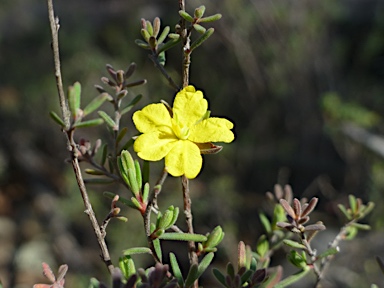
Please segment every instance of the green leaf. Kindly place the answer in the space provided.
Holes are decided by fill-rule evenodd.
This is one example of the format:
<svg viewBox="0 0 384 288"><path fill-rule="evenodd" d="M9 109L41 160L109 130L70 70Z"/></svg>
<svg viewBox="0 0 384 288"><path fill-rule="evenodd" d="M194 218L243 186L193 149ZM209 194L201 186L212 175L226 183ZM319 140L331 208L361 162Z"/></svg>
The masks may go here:
<svg viewBox="0 0 384 288"><path fill-rule="evenodd" d="M216 278L223 286L227 287L227 286L226 282L225 277L218 269L214 268L213 267L212 273L213 271L213 274Z"/></svg>
<svg viewBox="0 0 384 288"><path fill-rule="evenodd" d="M205 7L206 6L202 5L201 6L195 9L194 13L194 17L196 18L200 18L204 15L205 11Z"/></svg>
<svg viewBox="0 0 384 288"><path fill-rule="evenodd" d="M248 270L242 275L241 276L241 283L242 285L246 283L249 279L253 273L253 271L252 270Z"/></svg>
<svg viewBox="0 0 384 288"><path fill-rule="evenodd" d="M138 94L140 95L135 96L121 112L121 115L123 115L130 111L141 99L142 98L142 94Z"/></svg>
<svg viewBox="0 0 384 288"><path fill-rule="evenodd" d="M288 239L284 239L283 242L284 244L293 248L300 249L304 249L304 250L306 249L305 245L302 244L297 242L297 241L290 240Z"/></svg>
<svg viewBox="0 0 384 288"><path fill-rule="evenodd" d="M110 127L115 131L117 131L117 127L118 128L116 123L115 122L106 112L102 111L98 111L99 116L104 119L104 120L107 124Z"/></svg>
<svg viewBox="0 0 384 288"><path fill-rule="evenodd" d="M209 16L201 18L200 18L198 22L201 23L213 22L218 20L222 18L222 15L220 14L216 14L214 15Z"/></svg>
<svg viewBox="0 0 384 288"><path fill-rule="evenodd" d="M87 168L83 171L86 171L84 172L90 175L104 175L106 174L102 171L88 168Z"/></svg>
<svg viewBox="0 0 384 288"><path fill-rule="evenodd" d="M107 94L106 92L99 95L95 98L84 108L83 112L83 116L84 118L87 114L88 115L100 107L104 102L106 100L111 97L108 93Z"/></svg>
<svg viewBox="0 0 384 288"><path fill-rule="evenodd" d="M162 261L162 253L161 244L159 239L154 239L152 242L154 246L155 251L157 256L161 263Z"/></svg>
<svg viewBox="0 0 384 288"><path fill-rule="evenodd" d="M98 288L100 287L100 283L97 279L93 278L90 279L90 283L88 287L89 288ZM47 286L49 286L48 284Z"/></svg>
<svg viewBox="0 0 384 288"><path fill-rule="evenodd" d="M115 182L115 180L114 179L106 178L88 178L83 181L87 184L110 184Z"/></svg>
<svg viewBox="0 0 384 288"><path fill-rule="evenodd" d="M74 85L69 87L68 92L68 101L69 107L73 117L76 119L77 118L80 107L81 97L81 85L79 82L75 82Z"/></svg>
<svg viewBox="0 0 384 288"><path fill-rule="evenodd" d="M141 168L139 163L137 159L135 161L134 159L135 170L136 180L139 190L140 191L142 187L142 179Z"/></svg>
<svg viewBox="0 0 384 288"><path fill-rule="evenodd" d="M168 26L166 26L163 30L161 34L160 35L157 40L158 44L159 45L163 43L163 42L166 38L170 31L170 27Z"/></svg>
<svg viewBox="0 0 384 288"><path fill-rule="evenodd" d="M206 28L205 28L202 26L198 24L193 24L193 28L198 32L201 34L204 34L206 32Z"/></svg>
<svg viewBox="0 0 384 288"><path fill-rule="evenodd" d="M355 214L357 211L357 201L355 196L353 195L349 195L349 202L352 213Z"/></svg>
<svg viewBox="0 0 384 288"><path fill-rule="evenodd" d="M108 145L106 144L104 144L102 148L102 152L101 163L100 161L101 166L104 166L106 160L108 155Z"/></svg>
<svg viewBox="0 0 384 288"><path fill-rule="evenodd" d="M181 38L179 37L176 39L172 38L165 43L162 44L164 45L159 45L157 51L156 50L157 55L158 55L163 52L164 52L178 44L181 40Z"/></svg>
<svg viewBox="0 0 384 288"><path fill-rule="evenodd" d="M366 224L356 223L351 223L351 227L352 226L360 230L371 230L371 226Z"/></svg>
<svg viewBox="0 0 384 288"><path fill-rule="evenodd" d="M174 277L178 280L178 283L180 287L184 287L184 281L179 265L177 260L175 254L171 252L169 256L170 256L170 262L172 269Z"/></svg>
<svg viewBox="0 0 384 288"><path fill-rule="evenodd" d="M125 278L127 279L132 275L136 273L135 265L132 258L130 256L126 255L127 256L121 257L119 259L119 266Z"/></svg>
<svg viewBox="0 0 384 288"><path fill-rule="evenodd" d="M274 288L281 288L286 287L293 284L297 282L309 273L311 270L312 269L308 268L300 271L286 278L282 281L275 285Z"/></svg>
<svg viewBox="0 0 384 288"><path fill-rule="evenodd" d="M118 202L119 202L127 206L132 208L137 209L137 207L131 200L124 198L120 196ZM118 194L114 193L111 192L106 191L102 193L104 196L109 198L112 199Z"/></svg>
<svg viewBox="0 0 384 288"><path fill-rule="evenodd" d="M339 249L334 247L332 247L328 249L316 257L319 259L325 258L329 256L333 255L339 252Z"/></svg>
<svg viewBox="0 0 384 288"><path fill-rule="evenodd" d="M345 216L348 220L351 220L352 218L351 214L348 211L344 205L340 204L337 205L339 209Z"/></svg>
<svg viewBox="0 0 384 288"><path fill-rule="evenodd" d="M206 241L207 239L208 238L204 235L198 234L180 233L176 232L172 232L170 233L165 233L159 237L160 239L167 240L189 241L202 242Z"/></svg>
<svg viewBox="0 0 384 288"><path fill-rule="evenodd" d="M214 253L212 252L205 255L205 256L201 261L198 266L198 271L196 275L196 279L195 280L199 278L205 271L208 268L214 257Z"/></svg>
<svg viewBox="0 0 384 288"><path fill-rule="evenodd" d="M122 128L116 138L116 145L118 145L126 134L128 130L128 129L129 128L125 127L123 128Z"/></svg>
<svg viewBox="0 0 384 288"><path fill-rule="evenodd" d="M186 288L191 287L197 278L198 270L198 266L196 264L192 264L189 270L187 277L185 281L185 286Z"/></svg>
<svg viewBox="0 0 384 288"><path fill-rule="evenodd" d="M127 256L138 254L152 254L151 249L147 247L135 247L131 248L128 249L124 250L123 249L123 254Z"/></svg>
<svg viewBox="0 0 384 288"><path fill-rule="evenodd" d="M259 238L256 249L258 254L262 257L264 257L267 253L269 250L269 243L267 237L266 239L266 235L262 234Z"/></svg>
<svg viewBox="0 0 384 288"><path fill-rule="evenodd" d="M308 268L308 266L305 260L302 255L297 252L298 251L292 250L287 254L287 256L288 260L295 266L299 268L304 269Z"/></svg>
<svg viewBox="0 0 384 288"><path fill-rule="evenodd" d="M161 217L158 222L157 228L163 229L165 230L169 228L168 225L171 223L173 216L174 207L172 206L170 206L164 213Z"/></svg>
<svg viewBox="0 0 384 288"><path fill-rule="evenodd" d="M194 18L189 14L185 11L184 10L180 10L179 13L180 16L187 21L192 23L193 21L194 23Z"/></svg>
<svg viewBox="0 0 384 288"><path fill-rule="evenodd" d="M210 28L206 30L204 34L200 36L197 40L192 43L190 48L191 52L193 51L209 38L214 32L214 28Z"/></svg>
<svg viewBox="0 0 384 288"><path fill-rule="evenodd" d="M104 120L100 118L96 118L98 119L87 120L87 121L78 122L73 125L73 128L83 128L92 127L100 125L104 123Z"/></svg>
<svg viewBox="0 0 384 288"><path fill-rule="evenodd" d="M151 36L146 29L141 29L141 34L145 41L148 43L149 41L150 36Z"/></svg>
<svg viewBox="0 0 384 288"><path fill-rule="evenodd" d="M64 122L55 112L51 111L50 113L50 117L63 128L65 128L65 124Z"/></svg>
<svg viewBox="0 0 384 288"><path fill-rule="evenodd" d="M270 222L266 215L262 213L260 213L259 216L259 218L267 234L270 234L272 231L271 223Z"/></svg>
<svg viewBox="0 0 384 288"><path fill-rule="evenodd" d="M143 198L143 202L146 203L147 203L149 192L150 187L148 182L146 183L145 184L143 190L142 196Z"/></svg>
<svg viewBox="0 0 384 288"><path fill-rule="evenodd" d="M149 50L152 48L148 45L149 44L140 39L136 39L135 42L138 46L145 49Z"/></svg>

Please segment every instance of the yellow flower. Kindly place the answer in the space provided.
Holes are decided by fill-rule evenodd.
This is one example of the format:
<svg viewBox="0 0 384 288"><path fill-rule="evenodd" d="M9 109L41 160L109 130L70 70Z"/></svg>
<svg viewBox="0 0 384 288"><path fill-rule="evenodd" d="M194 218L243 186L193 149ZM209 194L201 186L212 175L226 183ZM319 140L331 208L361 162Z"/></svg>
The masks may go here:
<svg viewBox="0 0 384 288"><path fill-rule="evenodd" d="M202 166L202 158L199 145L211 142L224 142L228 143L234 140L234 135L232 131L233 123L226 119L213 117L209 119L208 103L201 91L196 91L193 86L188 86L176 94L173 105L172 112L168 111L167 107L163 104L151 104L134 113L133 118L134 123L138 131L142 133L135 141L134 148L140 158L151 161L158 161L165 157L165 166L168 172L175 177L183 175L191 179L196 177L200 171Z"/></svg>

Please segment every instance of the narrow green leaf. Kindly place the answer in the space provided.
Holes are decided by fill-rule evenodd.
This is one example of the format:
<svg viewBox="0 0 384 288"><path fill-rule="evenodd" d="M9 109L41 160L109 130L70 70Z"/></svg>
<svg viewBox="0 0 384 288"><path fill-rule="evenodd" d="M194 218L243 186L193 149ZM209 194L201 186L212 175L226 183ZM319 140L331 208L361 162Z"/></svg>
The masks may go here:
<svg viewBox="0 0 384 288"><path fill-rule="evenodd" d="M169 256L170 256L170 262L172 269L174 277L178 280L178 283L180 287L183 287L184 285L184 281L179 265L176 257L174 253L171 252Z"/></svg>
<svg viewBox="0 0 384 288"><path fill-rule="evenodd" d="M333 255L339 252L339 249L337 248L332 247L328 249L316 257L319 259L325 258L329 256Z"/></svg>
<svg viewBox="0 0 384 288"><path fill-rule="evenodd" d="M111 97L108 93L104 92L106 93L102 93L95 98L84 108L83 112L83 116L84 118L87 114L88 115L100 107L104 102L106 100Z"/></svg>
<svg viewBox="0 0 384 288"><path fill-rule="evenodd" d="M194 18L189 14L185 11L184 10L180 10L179 13L179 15L187 21L192 23L193 21L194 23Z"/></svg>
<svg viewBox="0 0 384 288"><path fill-rule="evenodd" d="M160 240L157 238L152 241L154 246L155 252L157 256L161 263L162 261L162 252Z"/></svg>
<svg viewBox="0 0 384 288"><path fill-rule="evenodd" d="M266 239L266 234L265 236L264 234L259 237L256 249L258 254L262 257L264 257L267 253L269 250L269 243L267 237Z"/></svg>
<svg viewBox="0 0 384 288"><path fill-rule="evenodd" d="M281 288L286 287L293 284L297 282L309 273L308 272L312 270L309 268L300 271L286 278L282 281L281 281L273 287L276 288Z"/></svg>
<svg viewBox="0 0 384 288"><path fill-rule="evenodd" d="M272 231L271 223L270 222L266 215L262 213L260 213L259 216L259 218L267 234L270 234Z"/></svg>
<svg viewBox="0 0 384 288"><path fill-rule="evenodd" d="M89 288L98 288L100 287L100 283L97 279L93 278L90 279L90 283L88 287ZM47 286L49 286L48 284Z"/></svg>
<svg viewBox="0 0 384 288"><path fill-rule="evenodd" d="M69 87L68 92L68 102L72 116L76 119L78 115L78 112L80 108L81 96L81 85L79 82L75 82L74 85Z"/></svg>
<svg viewBox="0 0 384 288"><path fill-rule="evenodd" d="M241 276L241 283L242 285L246 283L249 279L253 273L253 271L252 270L248 270L242 275Z"/></svg>
<svg viewBox="0 0 384 288"><path fill-rule="evenodd" d="M87 120L87 121L78 122L73 125L74 128L85 128L92 127L100 125L104 123L104 120L100 118L96 118L98 119Z"/></svg>
<svg viewBox="0 0 384 288"><path fill-rule="evenodd" d="M126 255L127 256L121 257L119 259L119 266L125 278L127 279L132 275L136 273L135 265L133 260L130 256Z"/></svg>
<svg viewBox="0 0 384 288"><path fill-rule="evenodd" d="M159 45L163 43L163 42L166 38L170 31L170 27L168 26L166 26L163 30L161 34L160 35L157 40L158 44Z"/></svg>
<svg viewBox="0 0 384 288"><path fill-rule="evenodd" d="M111 127L115 132L117 129L117 124L115 122L106 112L102 111L98 111L99 116L104 119L104 120L110 128Z"/></svg>
<svg viewBox="0 0 384 288"><path fill-rule="evenodd" d="M158 228L163 229L165 230L169 228L168 226L171 222L173 217L173 209L168 208L164 213L160 219L158 223ZM173 207L172 205L171 207Z"/></svg>
<svg viewBox="0 0 384 288"><path fill-rule="evenodd" d="M148 182L144 184L143 193L142 192L143 201L146 203L147 202L150 188L149 184Z"/></svg>
<svg viewBox="0 0 384 288"><path fill-rule="evenodd" d="M345 216L348 220L351 220L352 219L351 215L348 211L344 205L340 204L337 205L339 209Z"/></svg>
<svg viewBox="0 0 384 288"><path fill-rule="evenodd" d="M140 95L135 96L121 112L121 115L123 115L130 111L141 99L142 98L142 94L138 94Z"/></svg>
<svg viewBox="0 0 384 288"><path fill-rule="evenodd" d="M138 46L147 50L150 50L151 48L147 43L140 39L136 39L135 42Z"/></svg>
<svg viewBox="0 0 384 288"><path fill-rule="evenodd" d="M192 43L190 48L191 52L193 51L209 38L214 32L214 28L210 28L208 29L207 29L203 35L202 35Z"/></svg>
<svg viewBox="0 0 384 288"><path fill-rule="evenodd" d="M180 37L176 39L172 38L165 43L162 44L164 45L159 45L157 51L156 50L157 55L168 50L176 45L180 42L181 42L181 38Z"/></svg>
<svg viewBox="0 0 384 288"><path fill-rule="evenodd" d="M213 271L213 274L216 278L223 286L228 287L225 280L225 276L218 270L219 269L213 268L212 273Z"/></svg>
<svg viewBox="0 0 384 288"><path fill-rule="evenodd" d="M63 128L65 128L65 124L64 122L55 112L51 111L50 113L50 117Z"/></svg>
<svg viewBox="0 0 384 288"><path fill-rule="evenodd" d="M173 216L172 220L169 224L169 227L167 228L169 228L176 223L176 222L178 218L179 212L179 208L177 207L176 206L173 212Z"/></svg>
<svg viewBox="0 0 384 288"><path fill-rule="evenodd" d="M186 288L191 287L197 278L198 270L198 266L196 264L192 264L190 268L187 276L185 282L185 286Z"/></svg>
<svg viewBox="0 0 384 288"><path fill-rule="evenodd" d="M140 191L136 177L136 173L135 170L131 169L128 169L128 177L130 184L131 191L132 191L135 196L138 196Z"/></svg>
<svg viewBox="0 0 384 288"><path fill-rule="evenodd" d="M208 236L208 238L206 242L204 242L204 246L207 247L215 247L220 243L223 238L222 236L223 232L221 226L216 226L213 230Z"/></svg>
<svg viewBox="0 0 384 288"><path fill-rule="evenodd" d="M220 14L216 14L214 15L209 16L201 18L200 18L198 22L201 23L213 22L218 20L222 18L222 15Z"/></svg>
<svg viewBox="0 0 384 288"><path fill-rule="evenodd" d="M205 256L201 261L198 266L198 271L196 277L197 280L205 271L208 268L214 257L214 253L212 252L205 255Z"/></svg>
<svg viewBox="0 0 384 288"><path fill-rule="evenodd" d="M371 226L366 224L356 223L351 223L351 227L352 226L360 230L371 230Z"/></svg>
<svg viewBox="0 0 384 288"><path fill-rule="evenodd" d="M136 209L137 209L136 205L134 204L133 203L131 200L124 198L120 196L118 201L121 203L122 203L126 206ZM116 196L116 193L112 193L112 192L105 191L103 194L104 196L109 198L112 199Z"/></svg>
<svg viewBox="0 0 384 288"><path fill-rule="evenodd" d="M147 247L134 247L132 248L128 248L130 249L123 250L123 254L127 256L138 254L152 254L151 249L150 249Z"/></svg>
<svg viewBox="0 0 384 288"><path fill-rule="evenodd" d="M116 138L116 144L118 145L126 134L128 130L128 129L129 128L125 127L121 129Z"/></svg>
<svg viewBox="0 0 384 288"><path fill-rule="evenodd" d="M90 175L104 175L106 174L102 171L88 168L87 168L83 171L86 171L84 172Z"/></svg>
<svg viewBox="0 0 384 288"><path fill-rule="evenodd" d="M202 242L206 241L207 239L207 237L205 235L197 234L181 233L173 232L171 233L165 233L159 237L160 239L167 240L189 241Z"/></svg>
<svg viewBox="0 0 384 288"><path fill-rule="evenodd" d="M141 210L141 206L137 199L135 197L131 197L131 200L133 204L134 204L136 209L140 211Z"/></svg>
<svg viewBox="0 0 384 288"><path fill-rule="evenodd" d="M141 29L141 34L145 41L148 43L150 36L151 36L146 29Z"/></svg>
<svg viewBox="0 0 384 288"><path fill-rule="evenodd" d="M361 212L361 216L358 218L361 219L370 213L373 209L375 205L374 202L369 202Z"/></svg>
<svg viewBox="0 0 384 288"><path fill-rule="evenodd" d="M202 26L198 24L193 24L193 28L198 32L201 34L204 34L206 32L206 28L205 28Z"/></svg>
<svg viewBox="0 0 384 288"><path fill-rule="evenodd" d="M353 195L349 195L349 201L350 207L351 209L353 214L355 214L357 211L357 201L355 196Z"/></svg>
<svg viewBox="0 0 384 288"><path fill-rule="evenodd" d="M284 239L283 242L284 244L293 248L300 249L306 249L305 245L302 244L292 240L288 239Z"/></svg>
<svg viewBox="0 0 384 288"><path fill-rule="evenodd" d="M110 184L114 182L115 180L108 178L87 178L89 179L84 179L84 182L87 184Z"/></svg>
<svg viewBox="0 0 384 288"><path fill-rule="evenodd" d="M135 171L136 179L138 186L139 190L141 190L142 186L142 179L141 168L139 163L137 159L134 162L135 167Z"/></svg>
<svg viewBox="0 0 384 288"><path fill-rule="evenodd" d="M153 26L151 22L150 21L146 21L146 30L148 31L149 35L150 35L152 36L154 31L153 28Z"/></svg>
<svg viewBox="0 0 384 288"><path fill-rule="evenodd" d="M101 163L100 161L101 166L104 166L108 155L108 145L106 144L104 144L102 148L102 152Z"/></svg>
<svg viewBox="0 0 384 288"><path fill-rule="evenodd" d="M121 149L121 151L123 151L129 149L133 144L135 140L132 138L130 139L125 143Z"/></svg>
<svg viewBox="0 0 384 288"><path fill-rule="evenodd" d="M206 6L202 5L201 6L195 9L194 13L194 17L196 18L200 18L204 15L205 11L205 7Z"/></svg>

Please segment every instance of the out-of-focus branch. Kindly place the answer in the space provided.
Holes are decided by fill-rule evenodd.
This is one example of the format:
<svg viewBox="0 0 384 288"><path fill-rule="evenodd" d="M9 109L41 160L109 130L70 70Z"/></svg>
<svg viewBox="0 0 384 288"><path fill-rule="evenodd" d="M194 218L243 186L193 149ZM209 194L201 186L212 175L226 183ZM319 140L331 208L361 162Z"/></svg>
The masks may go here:
<svg viewBox="0 0 384 288"><path fill-rule="evenodd" d="M105 236L102 232L90 202L81 172L78 159L79 152L76 144L73 138L73 134L74 130L70 128L70 117L69 108L65 96L62 80L60 64L59 47L58 33L59 27L59 21L57 17L55 19L53 4L52 0L48 0L48 11L50 24L52 35L52 45L54 61L56 82L57 86L61 110L64 119L66 136L67 136L68 149L72 154L71 161L81 195L86 209L85 212L89 217L100 247L102 258L111 274L114 268L110 258L109 251L104 238Z"/></svg>

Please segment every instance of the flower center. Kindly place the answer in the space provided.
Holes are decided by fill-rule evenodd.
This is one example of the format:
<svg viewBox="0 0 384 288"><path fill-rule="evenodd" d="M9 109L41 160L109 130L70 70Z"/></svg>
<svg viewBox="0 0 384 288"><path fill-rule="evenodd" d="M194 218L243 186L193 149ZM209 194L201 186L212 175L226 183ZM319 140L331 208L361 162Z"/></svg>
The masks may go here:
<svg viewBox="0 0 384 288"><path fill-rule="evenodd" d="M183 125L176 119L172 119L172 129L177 138L181 139L179 140L184 140L188 139L190 133L189 132L189 127Z"/></svg>

